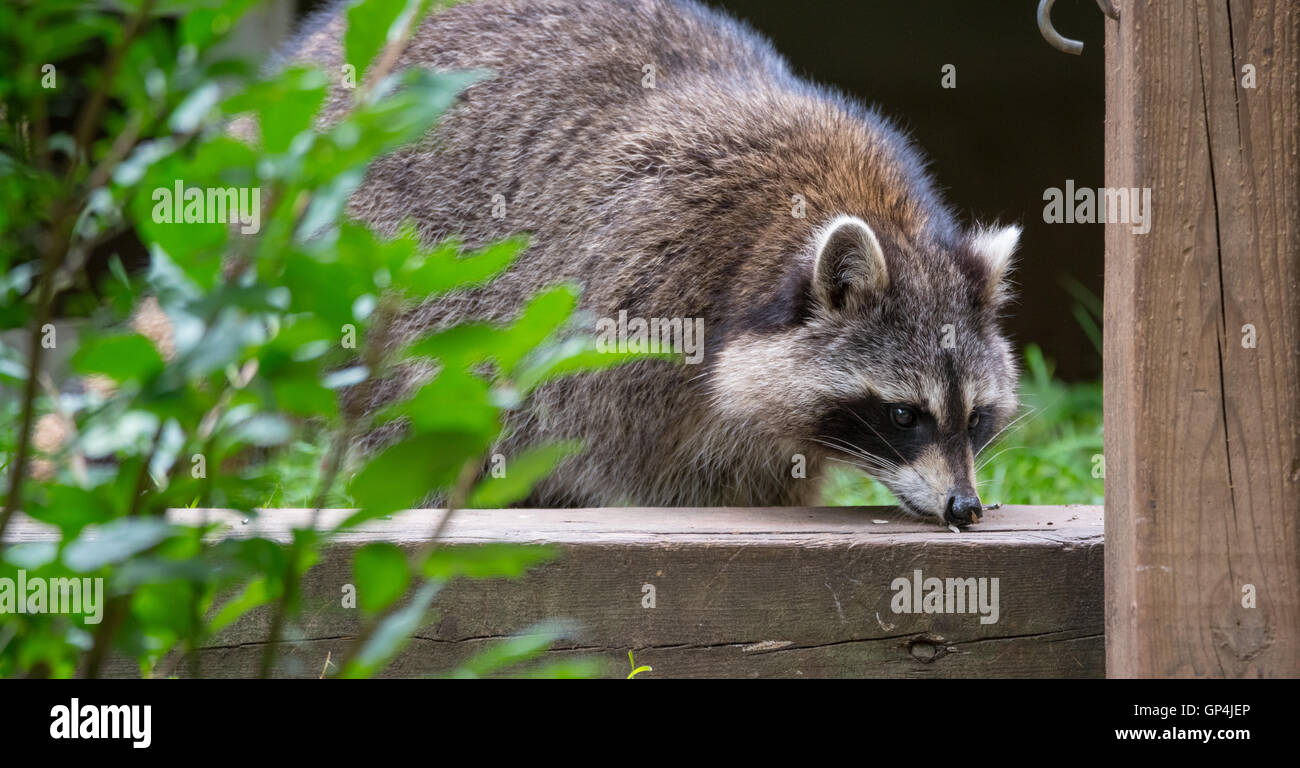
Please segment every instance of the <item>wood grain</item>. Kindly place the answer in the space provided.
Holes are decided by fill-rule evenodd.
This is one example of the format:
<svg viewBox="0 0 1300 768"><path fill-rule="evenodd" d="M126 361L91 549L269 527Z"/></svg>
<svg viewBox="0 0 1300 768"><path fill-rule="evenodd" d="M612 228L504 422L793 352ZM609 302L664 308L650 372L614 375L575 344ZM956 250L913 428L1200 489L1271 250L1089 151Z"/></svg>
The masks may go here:
<svg viewBox="0 0 1300 768"><path fill-rule="evenodd" d="M1149 234L1135 234L1125 223L1106 226L1105 342L1107 670L1111 676L1247 677L1300 675L1300 308L1300 76L1300 5L1290 2L1195 1L1183 3L1127 2L1120 4L1120 21L1107 23L1107 187L1152 188L1153 225ZM1242 87L1243 66L1255 68L1256 88ZM1256 329L1255 347L1242 344L1248 323ZM1256 607L1243 606L1243 590L1254 590Z"/></svg>
<svg viewBox="0 0 1300 768"><path fill-rule="evenodd" d="M958 534L881 508L470 510L457 512L445 533L448 546L470 546L490 542L528 542L557 544L561 556L520 580L454 581L437 597L438 620L422 630L386 674L403 677L447 672L487 644L544 619L569 618L577 629L547 657L596 657L610 675L626 676L629 650L658 677L1095 677L1104 674L1102 509L1095 507L1006 507L988 512L981 523ZM305 609L295 642L286 643L279 676L319 676L328 653L337 661L360 629L356 610L341 607L342 585L352 583L352 554L371 541L391 541L411 551L424 545L442 512L417 509L370 522L336 539L305 579ZM891 611L892 581L920 570L925 578L998 578L998 622L982 625L977 614L898 614ZM268 629L268 614L257 610L230 627L201 652L201 675L229 677L254 676ZM256 535L287 542L291 527L307 523L306 510L274 510L249 519L222 510L172 510L175 522L220 521L213 538ZM11 529L14 541L50 539L54 532L26 519ZM133 662L119 658L108 665L110 675L138 675ZM165 659L159 673L189 675L181 658ZM655 608L643 607L644 584L655 585ZM344 510L324 512L322 526L347 516Z"/></svg>

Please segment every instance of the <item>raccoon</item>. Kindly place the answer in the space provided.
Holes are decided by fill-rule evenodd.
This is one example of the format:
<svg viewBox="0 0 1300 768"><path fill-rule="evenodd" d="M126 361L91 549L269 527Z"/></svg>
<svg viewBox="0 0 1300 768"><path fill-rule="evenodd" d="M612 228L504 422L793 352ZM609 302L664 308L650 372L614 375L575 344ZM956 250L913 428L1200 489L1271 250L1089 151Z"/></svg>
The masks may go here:
<svg viewBox="0 0 1300 768"><path fill-rule="evenodd" d="M531 245L508 272L488 286L427 303L404 320L404 335L469 319L509 320L535 291L564 280L582 284L581 308L594 317L703 319L704 347L698 366L647 361L548 383L510 421L498 451L507 456L542 442L577 438L587 447L537 486L525 506L805 506L816 502L824 473L834 461L859 466L893 491L905 509L950 525L979 519L973 459L1017 410L1015 361L997 320L1008 299L1008 269L1021 232L1016 226L964 229L941 199L916 148L877 111L798 77L765 39L738 21L691 0L476 0L438 11L421 23L397 65L487 71L490 76L468 88L426 141L377 160L349 202L350 213L386 233L411 219L427 242L458 235L470 248L525 232ZM310 22L283 58L340 71L345 9L336 7ZM351 92L336 86L327 103L323 126L350 108Z"/></svg>

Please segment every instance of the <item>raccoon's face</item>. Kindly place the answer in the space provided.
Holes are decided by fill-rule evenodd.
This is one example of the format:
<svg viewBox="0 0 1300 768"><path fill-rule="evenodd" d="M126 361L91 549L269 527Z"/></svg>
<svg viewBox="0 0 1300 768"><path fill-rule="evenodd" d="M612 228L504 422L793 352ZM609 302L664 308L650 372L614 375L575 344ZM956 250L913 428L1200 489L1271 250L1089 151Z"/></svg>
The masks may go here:
<svg viewBox="0 0 1300 768"><path fill-rule="evenodd" d="M908 510L951 524L976 522L981 508L975 481L974 459L1008 422L1017 407L1017 372L1009 345L996 325L999 308L1005 299L1004 277L1020 233L1016 227L974 233L942 245L881 238L859 217L841 216L822 227L804 264L803 306L798 308L797 319L779 331L756 334L723 348L716 375L715 394L726 393L726 409L773 434L794 439L819 457L859 466L888 487Z"/></svg>

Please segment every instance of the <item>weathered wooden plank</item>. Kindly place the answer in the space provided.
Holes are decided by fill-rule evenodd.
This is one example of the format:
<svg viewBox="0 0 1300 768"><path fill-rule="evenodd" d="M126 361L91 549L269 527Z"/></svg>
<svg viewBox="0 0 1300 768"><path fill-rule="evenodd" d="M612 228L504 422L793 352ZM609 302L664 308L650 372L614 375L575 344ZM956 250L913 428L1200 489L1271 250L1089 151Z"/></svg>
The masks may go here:
<svg viewBox="0 0 1300 768"><path fill-rule="evenodd" d="M714 509L466 510L457 512L444 535L449 547L491 542L545 542L558 545L562 555L518 581L455 581L438 598L439 619L423 631L387 674L412 675L447 672L490 639L504 637L543 619L569 617L578 629L549 656L584 655L604 659L611 674L626 674L628 649L662 677L1102 676L1102 511L1096 507L1006 507L988 512L981 523L959 534L882 509ZM328 654L337 661L360 629L356 610L341 607L343 586L352 583L351 558L356 548L372 541L392 541L412 551L425 544L441 512L419 509L368 523L338 538L307 578L299 641L289 647L277 674L318 676ZM918 569L924 577L985 579L990 607L992 579L997 579L996 621L981 624L979 612L911 614L892 611L895 578L913 579ZM201 674L239 677L255 674L269 624L266 611L256 611L231 627L201 653ZM218 536L261 535L285 542L291 527L309 519L306 510L277 510L246 521L222 511L174 510L174 520L226 520ZM14 527L14 540L32 540L50 534L27 522ZM180 658L164 661L162 673L189 674ZM136 674L132 664L120 659L109 666L112 674ZM332 509L322 514L323 526L347 514ZM644 606L646 584L654 587L654 607Z"/></svg>
<svg viewBox="0 0 1300 768"><path fill-rule="evenodd" d="M631 646L615 648L580 642L544 654L537 664L581 657L597 659L607 676L622 677L629 673L628 650L632 650L638 667L644 664L653 668L639 678L992 678L1094 678L1103 676L1104 637L1091 631L1073 631L1026 637L996 638L972 641L950 640L940 653L930 643L915 643L908 637L848 641L817 646L754 647L759 644L727 643L711 646ZM477 638L449 642L421 635L400 655L384 677L415 677L446 672L497 638ZM323 674L327 659L339 660L349 647L347 639L314 639L286 645L285 657L276 670L276 676L315 677ZM255 676L263 649L258 644L206 648L202 651L201 674L205 677L246 677ZM109 667L109 675L132 676L138 673L128 661L116 660ZM188 673L180 659L170 659L163 667L183 677Z"/></svg>
<svg viewBox="0 0 1300 768"><path fill-rule="evenodd" d="M1300 671L1300 300L1300 7L1295 2L1200 0L1194 3L1124 2L1119 23L1107 23L1107 185L1112 188L1152 188L1151 232L1137 235L1124 223L1106 226L1105 369L1107 576L1107 669L1114 676L1297 676ZM1253 592L1254 608L1242 603Z"/></svg>

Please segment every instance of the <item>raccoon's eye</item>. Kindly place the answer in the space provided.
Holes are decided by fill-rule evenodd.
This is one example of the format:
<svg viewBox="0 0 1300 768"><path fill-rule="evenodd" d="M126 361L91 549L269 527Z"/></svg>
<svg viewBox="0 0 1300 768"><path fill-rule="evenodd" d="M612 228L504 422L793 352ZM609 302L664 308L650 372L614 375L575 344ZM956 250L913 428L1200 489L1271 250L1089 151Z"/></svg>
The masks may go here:
<svg viewBox="0 0 1300 768"><path fill-rule="evenodd" d="M978 425L980 421L980 415L978 411L973 411L970 415L968 421L968 430L974 430Z"/></svg>
<svg viewBox="0 0 1300 768"><path fill-rule="evenodd" d="M892 406L890 409L890 417L895 426L906 429L915 426L917 421L917 415L914 409L904 406Z"/></svg>

